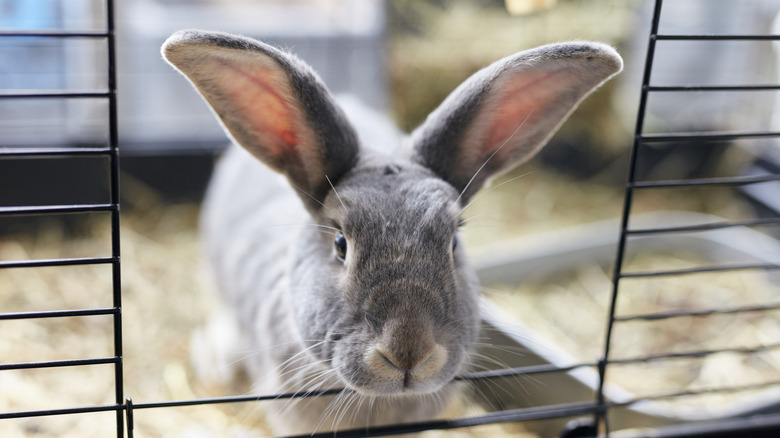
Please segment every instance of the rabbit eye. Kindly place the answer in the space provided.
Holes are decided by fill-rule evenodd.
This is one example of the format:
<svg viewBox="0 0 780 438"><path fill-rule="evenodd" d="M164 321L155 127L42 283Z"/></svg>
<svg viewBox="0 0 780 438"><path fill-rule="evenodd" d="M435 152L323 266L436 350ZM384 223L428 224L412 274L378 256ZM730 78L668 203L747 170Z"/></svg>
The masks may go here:
<svg viewBox="0 0 780 438"><path fill-rule="evenodd" d="M454 252L458 245L458 241L457 236L453 236L452 241L452 252L453 250Z"/></svg>
<svg viewBox="0 0 780 438"><path fill-rule="evenodd" d="M342 232L338 232L335 237L334 242L334 247L337 255L339 259L344 260L346 255L347 249L347 242L345 237Z"/></svg>

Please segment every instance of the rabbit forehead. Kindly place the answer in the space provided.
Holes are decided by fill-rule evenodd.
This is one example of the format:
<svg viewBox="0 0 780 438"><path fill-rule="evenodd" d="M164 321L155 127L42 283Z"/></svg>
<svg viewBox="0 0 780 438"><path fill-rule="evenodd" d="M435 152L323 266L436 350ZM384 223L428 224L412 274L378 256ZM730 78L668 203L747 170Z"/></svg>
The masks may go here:
<svg viewBox="0 0 780 438"><path fill-rule="evenodd" d="M358 167L336 187L327 200L328 211L335 213L333 219L347 234L356 235L366 232L408 231L423 228L442 229L446 235L451 235L457 225L460 211L457 191L449 184L434 175L428 170L412 163L390 162Z"/></svg>

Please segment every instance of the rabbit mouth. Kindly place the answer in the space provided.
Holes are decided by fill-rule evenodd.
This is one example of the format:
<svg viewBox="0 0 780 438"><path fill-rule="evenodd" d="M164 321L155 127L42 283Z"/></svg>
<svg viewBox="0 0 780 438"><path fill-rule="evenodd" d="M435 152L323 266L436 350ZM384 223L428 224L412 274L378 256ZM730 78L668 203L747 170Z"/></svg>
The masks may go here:
<svg viewBox="0 0 780 438"><path fill-rule="evenodd" d="M388 379L387 376L370 376L362 382L350 382L347 386L360 394L370 396L410 396L428 394L439 392L443 388L452 380L451 378L433 379L419 379L414 377L413 373L405 372Z"/></svg>

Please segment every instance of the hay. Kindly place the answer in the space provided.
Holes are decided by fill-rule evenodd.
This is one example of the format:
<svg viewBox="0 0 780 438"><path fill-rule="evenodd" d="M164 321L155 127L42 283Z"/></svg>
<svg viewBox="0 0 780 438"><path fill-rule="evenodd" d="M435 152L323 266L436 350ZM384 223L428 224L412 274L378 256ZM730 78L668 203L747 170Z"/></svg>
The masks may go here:
<svg viewBox="0 0 780 438"><path fill-rule="evenodd" d="M610 267L584 261L575 271L548 278L533 279L521 285L491 285L485 294L558 348L584 362L595 363L603 353L607 318L612 288ZM616 360L679 353L776 345L780 335L780 309L767 311L703 316L689 316L653 321L632 321L617 323L614 329L610 358ZM673 311L705 311L709 309L764 305L780 303L780 286L764 271L736 271L641 279L623 279L615 315L628 316ZM780 349L775 348L751 354L725 352L701 357L670 359L634 364L611 365L606 380L640 397L685 391L709 391L724 387L780 383ZM713 263L706 254L653 252L626 259L626 271L641 272L706 266ZM677 413L682 408L702 408L719 415L730 409L736 409L755 399L757 390L671 399Z"/></svg>
<svg viewBox="0 0 780 438"><path fill-rule="evenodd" d="M194 204L166 205L148 190L125 177L124 187L133 189L122 218L122 254L125 391L137 403L239 394L249 391L247 386L222 387L197 380L189 356L190 335L218 304L207 269L203 266L196 229L198 206ZM619 188L573 180L537 167L523 177L484 193L467 211L466 246L479 247L512 236L521 236L617 216L622 201ZM558 278L533 280L519 287L491 286L486 293L557 346L584 360L594 361L601 352L610 283L608 269L593 264ZM616 332L614 357L698 348L724 348L724 340L740 345L768 343L779 335L778 311L769 313L722 316L704 322L694 318L674 319L661 326L630 322ZM711 306L765 303L776 300L780 292L761 272L748 272L636 282L625 282L618 309L621 315L668 309L699 309ZM108 266L0 270L0 308L7 312L111 307L111 273ZM654 364L613 367L608 374L610 381L641 395L683 387L702 388L720 383L740 384L780 378L780 357L775 350L747 357L722 354L703 359L679 360L666 367ZM111 319L106 317L1 321L0 354L4 363L112 356ZM11 411L109 404L113 402L113 374L110 366L0 372L0 411ZM261 408L256 402L136 411L135 436L152 437L189 436L256 436L270 433L263 425ZM46 223L27 233L0 240L0 260L10 260L109 255L107 215L87 216L75 234L60 223ZM113 413L6 420L0 422L0 435L6 437L72 437L111 436L114 426ZM701 210L708 206L729 217L747 216L750 210L718 191L704 197L655 197L638 207L638 211L666 208ZM701 255L659 254L627 261L633 269L679 268L702 262ZM458 431L456 437L520 433L515 425ZM447 415L452 416L480 412L472 401L466 401ZM720 396L695 403L707 406L730 401ZM717 336L728 329L731 336Z"/></svg>
<svg viewBox="0 0 780 438"><path fill-rule="evenodd" d="M190 358L190 337L195 329L206 322L212 310L219 304L208 271L203 265L196 227L199 207L195 204L165 205L149 190L128 177L123 177L123 186L132 190L121 220L124 368L125 395L139 403L246 394L251 386L221 385L197 380ZM107 265L73 267L8 269L0 270L0 307L4 312L111 307L111 270ZM0 354L3 363L105 357L113 356L111 317L90 317L0 321ZM112 404L114 400L113 366L96 366L0 372L0 411L7 412ZM271 433L263 424L263 408L261 403L235 403L176 408L135 410L135 437L162 437L265 436ZM23 260L79 256L105 256L111 253L105 243L109 235L105 214L77 219L79 233L68 233L64 223L46 222L26 233L4 237L0 242L0 260ZM0 437L104 437L115 435L114 413L103 413L30 418L0 421ZM500 436L521 433L517 426L494 425L447 433L448 437ZM449 408L448 416L475 415L481 411L476 405L463 400ZM423 435L428 438L440 437L443 432L431 431Z"/></svg>
<svg viewBox="0 0 780 438"><path fill-rule="evenodd" d="M121 229L124 337L125 394L137 402L144 402L210 396L206 390L194 383L190 386L189 333L204 320L214 301L214 295L207 292L211 284L201 263L195 228L197 205L165 206L158 204L141 214L139 209L123 216ZM0 270L0 304L5 311L25 311L111 307L111 270L107 265ZM10 321L2 322L5 335L0 340L0 355L6 362L17 362L106 357L113 356L112 317L101 316ZM51 409L108 404L114 401L113 368L109 365L38 370L7 371L0 373L0 411ZM78 227L89 231L77 236L66 234L63 223L44 223L35 232L4 239L0 244L0 258L4 260L22 260L79 256L110 256L104 245L95 245L95 241L104 242L109 235L104 218L87 217ZM135 432L140 436L161 437L177 436L194 424L225 431L237 423L232 414L239 409L233 406L149 411L137 411ZM114 427L113 414L101 414L98 421L96 415L82 415L33 418L0 423L0 435L69 437L110 436Z"/></svg>
<svg viewBox="0 0 780 438"><path fill-rule="evenodd" d="M470 248L483 250L503 241L618 217L622 206L622 194L618 187L576 180L543 170L532 163L517 172L522 178L512 181L513 176L502 178L467 210L465 216L469 223L465 230L466 242ZM551 277L529 279L521 285L485 285L486 295L558 348L585 362L596 362L602 354L611 289L611 267L585 262L574 271ZM615 327L611 358L616 359L688 351L774 345L780 337L780 310L702 317L686 317L650 322L626 322ZM622 282L616 315L631 315L674 310L698 310L780 303L780 287L766 271L741 271L646 279L627 279ZM649 396L670 392L780 382L780 350L770 350L750 355L723 353L700 358L671 360L611 367L607 375L608 381L639 396ZM730 189L709 187L670 191L662 190L637 194L632 213L669 210L702 212L733 220L753 218L754 211ZM684 268L714 264L707 254L677 252L627 255L623 270L636 272ZM676 410L689 406L719 411L756 397L755 390L734 394L711 394L674 400Z"/></svg>

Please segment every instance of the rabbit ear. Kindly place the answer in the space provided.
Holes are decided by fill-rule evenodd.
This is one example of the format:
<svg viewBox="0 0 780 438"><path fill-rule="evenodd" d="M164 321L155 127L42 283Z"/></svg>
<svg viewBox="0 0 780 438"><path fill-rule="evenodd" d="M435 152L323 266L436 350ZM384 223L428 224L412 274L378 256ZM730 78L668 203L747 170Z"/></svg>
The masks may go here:
<svg viewBox="0 0 780 438"><path fill-rule="evenodd" d="M310 211L317 211L331 187L329 181L334 182L357 162L358 142L356 135L318 77L308 66L292 56L255 40L226 34L190 30L177 32L166 41L162 49L163 56L190 80L213 109L232 138L257 158L273 169L286 175L292 184L303 193L299 194Z"/></svg>
<svg viewBox="0 0 780 438"><path fill-rule="evenodd" d="M597 43L574 42L548 45L522 52L499 61L476 73L457 88L428 118L425 123L412 133L410 143L414 159L431 169L461 192L463 202L481 188L488 178L511 168L532 157L547 141L578 104L593 90L622 69L622 59L610 46Z"/></svg>

